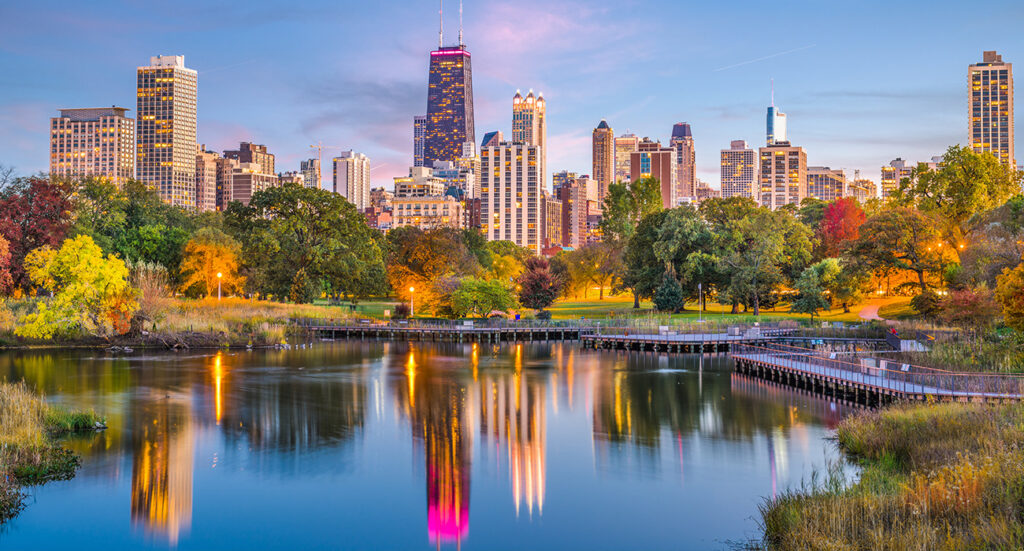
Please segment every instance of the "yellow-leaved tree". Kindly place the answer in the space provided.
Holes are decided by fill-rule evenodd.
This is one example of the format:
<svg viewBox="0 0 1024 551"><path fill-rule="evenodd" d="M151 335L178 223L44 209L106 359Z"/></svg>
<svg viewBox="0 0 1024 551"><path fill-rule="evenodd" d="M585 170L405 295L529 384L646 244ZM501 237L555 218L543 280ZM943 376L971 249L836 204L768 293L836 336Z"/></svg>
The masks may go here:
<svg viewBox="0 0 1024 551"><path fill-rule="evenodd" d="M240 245L228 235L214 228L203 228L186 244L180 268L182 279L181 290L193 296L208 296L216 294L219 282L223 294L241 292L245 279L239 275L239 259Z"/></svg>
<svg viewBox="0 0 1024 551"><path fill-rule="evenodd" d="M52 298L40 300L35 311L22 317L16 335L32 338L72 337L83 333L103 337L128 332L130 320L137 308L134 291L128 283L128 269L122 260L112 255L104 256L99 246L88 235L81 235L64 241L58 251L46 246L31 251L25 258L25 270L33 284L49 292Z"/></svg>

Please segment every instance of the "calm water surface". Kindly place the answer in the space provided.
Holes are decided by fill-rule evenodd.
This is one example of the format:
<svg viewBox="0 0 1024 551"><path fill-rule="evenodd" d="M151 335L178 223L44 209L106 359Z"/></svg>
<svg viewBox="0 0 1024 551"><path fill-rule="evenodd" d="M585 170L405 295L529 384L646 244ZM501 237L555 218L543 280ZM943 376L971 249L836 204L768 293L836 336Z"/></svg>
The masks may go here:
<svg viewBox="0 0 1024 551"><path fill-rule="evenodd" d="M757 506L764 498L798 484L838 454L828 439L836 422L850 411L842 406L734 374L728 356L669 357L652 354L582 350L575 344L472 345L322 342L301 350L109 356L101 352L0 354L0 378L27 381L58 403L95 410L108 418L109 431L67 441L84 459L77 478L33 489L26 511L0 532L1 549L456 549L722 549L757 534Z"/></svg>

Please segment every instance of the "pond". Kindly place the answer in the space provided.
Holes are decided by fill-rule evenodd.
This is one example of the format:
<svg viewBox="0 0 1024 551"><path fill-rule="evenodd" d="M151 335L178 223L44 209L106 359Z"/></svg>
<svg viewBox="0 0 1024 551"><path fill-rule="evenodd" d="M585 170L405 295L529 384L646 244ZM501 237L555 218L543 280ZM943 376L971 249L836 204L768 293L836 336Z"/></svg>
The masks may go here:
<svg viewBox="0 0 1024 551"><path fill-rule="evenodd" d="M479 344L359 342L320 342L290 350L109 354L100 351L0 353L0 378L26 381L53 401L75 408L91 408L107 418L109 430L65 441L84 459L76 479L33 488L22 514L0 530L0 548L9 549L525 549L725 549L758 535L757 508L764 498L800 485L839 456L830 438L837 423L851 408L734 373L728 355L679 356L581 349L576 343Z"/></svg>

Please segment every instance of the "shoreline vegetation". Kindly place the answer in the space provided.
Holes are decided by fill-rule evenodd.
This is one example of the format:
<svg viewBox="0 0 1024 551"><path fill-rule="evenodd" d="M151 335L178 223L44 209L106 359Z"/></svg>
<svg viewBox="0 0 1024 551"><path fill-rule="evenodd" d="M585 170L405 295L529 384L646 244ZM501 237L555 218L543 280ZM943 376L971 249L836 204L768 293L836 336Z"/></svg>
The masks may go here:
<svg viewBox="0 0 1024 551"><path fill-rule="evenodd" d="M67 480L73 478L80 464L80 458L70 450L59 445L59 438L72 434L88 432L105 429L104 420L91 411L71 411L62 407L47 404L41 395L33 392L24 382L12 383L0 383L0 525L15 517L25 507L26 487L39 485L56 480Z"/></svg>
<svg viewBox="0 0 1024 551"><path fill-rule="evenodd" d="M766 501L761 507L761 521L765 537L758 548L770 550L881 549L959 550L964 549L1020 549L1024 544L1024 462L1024 405L1015 403L999 405L947 403L899 404L882 410L865 411L843 420L836 431L840 448L859 463L861 471L857 480L849 485L842 465L833 465L823 477L816 476L802 488Z"/></svg>

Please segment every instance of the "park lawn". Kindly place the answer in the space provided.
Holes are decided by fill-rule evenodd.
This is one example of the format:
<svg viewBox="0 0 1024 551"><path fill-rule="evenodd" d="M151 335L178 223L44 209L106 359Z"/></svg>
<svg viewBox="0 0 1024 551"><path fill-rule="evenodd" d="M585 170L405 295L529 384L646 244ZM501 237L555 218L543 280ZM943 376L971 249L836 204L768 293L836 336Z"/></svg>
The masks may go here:
<svg viewBox="0 0 1024 551"><path fill-rule="evenodd" d="M919 315L910 304L911 297L892 297L887 304L880 307L878 313L879 317L890 320L905 320L917 318Z"/></svg>
<svg viewBox="0 0 1024 551"><path fill-rule="evenodd" d="M633 299L631 295L606 296L603 300L595 298L587 300L560 300L547 309L552 313L552 319L578 319L582 317L589 319L606 319L612 317L646 317L658 314L650 301L642 301L640 310L633 310ZM753 319L752 312L730 314L731 306L708 302L705 306L703 316L708 319ZM815 320L828 321L855 322L860 321L859 312L863 305L862 303L851 308L851 312L845 314L841 308L820 312L815 315ZM760 319L768 321L788 319L801 320L811 320L809 315L789 312L789 305L784 303L773 309L762 309ZM695 320L699 318L698 303L687 304L687 311L671 315L672 320Z"/></svg>
<svg viewBox="0 0 1024 551"><path fill-rule="evenodd" d="M397 305L401 303L397 299L389 298L369 298L358 300L355 304L355 309L351 311L350 307L351 301L342 301L331 305L326 299L319 299L313 302L315 305L319 305L339 311L351 316L366 317L382 319L387 318L385 311L394 313Z"/></svg>

